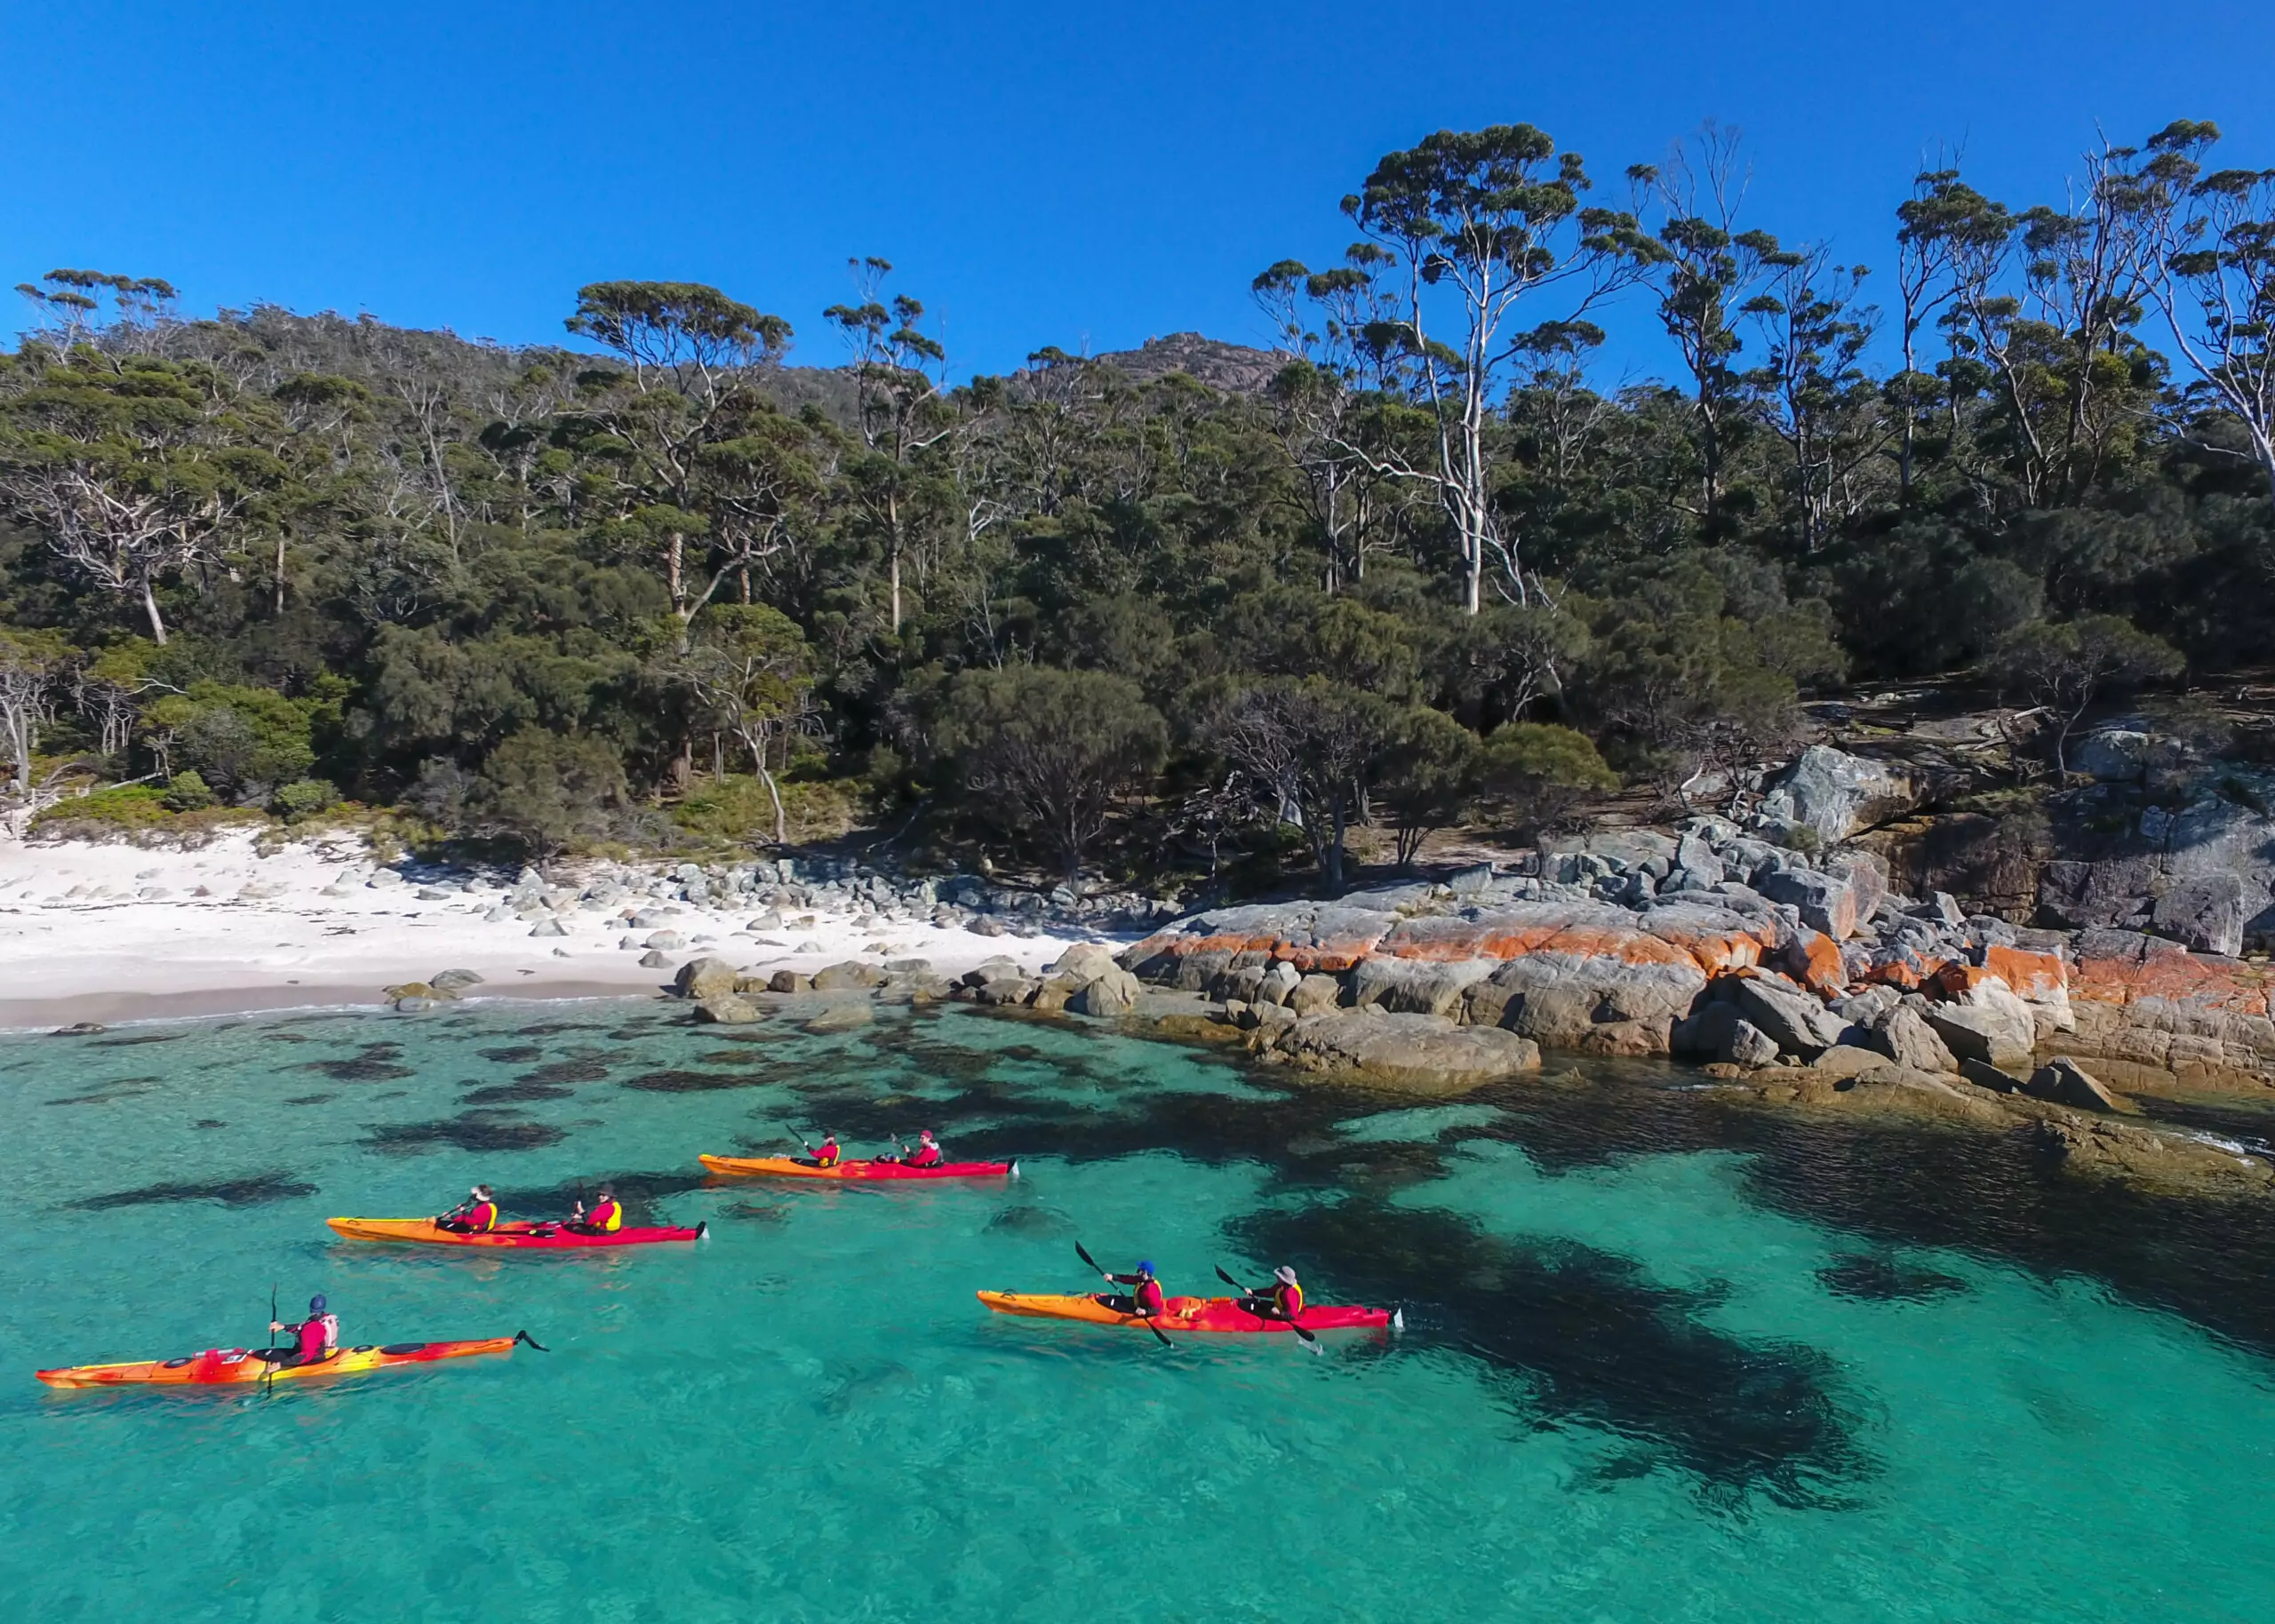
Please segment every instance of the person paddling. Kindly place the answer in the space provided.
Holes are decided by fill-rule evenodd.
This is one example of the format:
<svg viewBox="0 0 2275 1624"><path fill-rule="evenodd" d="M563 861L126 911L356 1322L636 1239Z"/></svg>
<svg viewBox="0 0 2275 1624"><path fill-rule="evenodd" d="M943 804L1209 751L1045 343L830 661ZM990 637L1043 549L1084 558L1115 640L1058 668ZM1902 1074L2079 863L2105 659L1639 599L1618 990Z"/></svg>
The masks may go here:
<svg viewBox="0 0 2275 1624"><path fill-rule="evenodd" d="M1096 1299L1101 1305L1120 1312L1135 1314L1145 1318L1157 1318L1166 1312L1165 1297L1150 1261L1141 1261L1135 1274L1103 1273L1102 1278L1110 1284L1127 1285L1133 1288L1130 1294L1098 1294Z"/></svg>
<svg viewBox="0 0 2275 1624"><path fill-rule="evenodd" d="M944 1151L928 1127L921 1131L919 1145L914 1153L907 1153L905 1146L901 1146L904 1155L880 1159L898 1163L914 1168L927 1168L940 1166L945 1160Z"/></svg>
<svg viewBox="0 0 2275 1624"><path fill-rule="evenodd" d="M274 1334L291 1330L296 1342L291 1354L271 1359L271 1363L283 1368L315 1364L331 1356L338 1348L339 1325L337 1317L328 1313L326 1297L320 1293L310 1299L308 1318L291 1328L278 1321L271 1321L268 1331Z"/></svg>
<svg viewBox="0 0 2275 1624"><path fill-rule="evenodd" d="M478 1183L472 1187L467 1199L435 1221L438 1228L459 1233L487 1233L496 1229L499 1211L490 1186Z"/></svg>
<svg viewBox="0 0 2275 1624"><path fill-rule="evenodd" d="M599 1186L594 1205L588 1213L581 1200L577 1203L574 1214L562 1227L574 1233L587 1235L612 1234L621 1229L623 1219L622 1209L611 1184L604 1182Z"/></svg>
<svg viewBox="0 0 2275 1624"><path fill-rule="evenodd" d="M1305 1294L1292 1266L1281 1265L1273 1270L1273 1285L1266 1288L1251 1288L1239 1302L1243 1309L1262 1318L1283 1320L1291 1325L1298 1324L1305 1302Z"/></svg>
<svg viewBox="0 0 2275 1624"><path fill-rule="evenodd" d="M841 1157L840 1148L834 1134L825 1134L823 1142L818 1150L808 1147L813 1156L814 1165L819 1167L827 1168L836 1166Z"/></svg>

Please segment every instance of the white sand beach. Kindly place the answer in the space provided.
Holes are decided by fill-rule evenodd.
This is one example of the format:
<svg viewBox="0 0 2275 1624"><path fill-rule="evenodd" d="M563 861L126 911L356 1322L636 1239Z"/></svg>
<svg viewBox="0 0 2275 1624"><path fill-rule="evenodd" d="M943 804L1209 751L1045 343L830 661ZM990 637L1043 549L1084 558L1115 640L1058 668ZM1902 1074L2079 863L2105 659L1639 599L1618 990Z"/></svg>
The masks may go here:
<svg viewBox="0 0 2275 1624"><path fill-rule="evenodd" d="M503 907L511 884L454 875L427 886L376 864L360 839L339 837L296 843L263 854L250 834L231 834L197 851L149 850L125 845L0 843L0 1029L383 1001L381 989L459 967L485 978L468 996L547 999L657 993L684 960L714 954L743 967L814 969L846 959L924 959L949 976L1000 953L1037 968L1083 934L992 937L919 919L875 919L858 929L858 911L782 909L782 924L754 933L747 927L768 910L748 898L708 907L626 894L616 905L551 912L564 935L536 935L533 922ZM662 967L640 963L659 927L682 938ZM567 887L585 877L573 863L555 876ZM627 916L636 912L662 923L634 927Z"/></svg>

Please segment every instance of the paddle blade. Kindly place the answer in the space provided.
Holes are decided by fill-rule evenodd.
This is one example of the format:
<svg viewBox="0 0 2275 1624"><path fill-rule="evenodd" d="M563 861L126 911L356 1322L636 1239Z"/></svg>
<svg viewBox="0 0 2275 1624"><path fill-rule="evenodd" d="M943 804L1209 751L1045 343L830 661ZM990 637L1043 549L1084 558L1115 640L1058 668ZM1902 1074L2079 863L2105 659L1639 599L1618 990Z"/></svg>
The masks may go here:
<svg viewBox="0 0 2275 1624"><path fill-rule="evenodd" d="M1079 1258L1084 1264L1094 1271L1104 1273L1082 1244L1078 1241L1074 1245L1074 1249Z"/></svg>
<svg viewBox="0 0 2275 1624"><path fill-rule="evenodd" d="M535 1350L541 1352L550 1352L549 1349L539 1343L524 1330L518 1330L514 1340L515 1343L525 1343Z"/></svg>

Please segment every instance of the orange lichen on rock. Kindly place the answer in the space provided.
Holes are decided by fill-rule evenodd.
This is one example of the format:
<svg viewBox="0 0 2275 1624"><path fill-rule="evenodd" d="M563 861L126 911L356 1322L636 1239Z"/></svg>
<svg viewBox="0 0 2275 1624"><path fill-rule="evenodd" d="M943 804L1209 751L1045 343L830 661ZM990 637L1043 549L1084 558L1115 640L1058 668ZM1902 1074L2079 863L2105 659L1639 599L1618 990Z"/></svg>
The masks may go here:
<svg viewBox="0 0 2275 1624"><path fill-rule="evenodd" d="M1787 958L1798 981L1808 989L1828 999L1839 997L1846 989L1847 974L1840 947L1829 935L1813 931L1805 933L1787 951Z"/></svg>
<svg viewBox="0 0 2275 1624"><path fill-rule="evenodd" d="M2020 997L2034 1001L2055 999L2066 991L2070 983L2069 966L2058 954L1992 944L1984 949L1983 970L1998 977Z"/></svg>
<svg viewBox="0 0 2275 1624"><path fill-rule="evenodd" d="M2073 997L2087 1002L2128 1005L2153 999L2210 1012L2264 1017L2270 1014L2270 983L2275 980L2267 967L2180 950L2149 951L2128 938L2114 951L2090 951L2091 934L2082 940L2079 959L2069 987Z"/></svg>
<svg viewBox="0 0 2275 1624"><path fill-rule="evenodd" d="M1476 918L1425 918L1403 920L1382 940L1376 951L1400 957L1436 960L1518 959L1545 953L1574 959L1606 959L1632 965L1660 964L1693 966L1710 974L1755 965L1776 940L1771 929L1712 911L1699 910L1700 918L1684 918L1682 909L1666 909L1639 916L1611 907L1545 904L1497 910Z"/></svg>

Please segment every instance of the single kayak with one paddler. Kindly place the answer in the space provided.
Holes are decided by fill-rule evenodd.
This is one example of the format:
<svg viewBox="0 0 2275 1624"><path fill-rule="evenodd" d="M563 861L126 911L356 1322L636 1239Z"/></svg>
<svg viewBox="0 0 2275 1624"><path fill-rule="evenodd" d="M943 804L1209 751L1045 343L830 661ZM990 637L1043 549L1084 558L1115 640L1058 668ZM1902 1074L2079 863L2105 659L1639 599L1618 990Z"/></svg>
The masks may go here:
<svg viewBox="0 0 2275 1624"><path fill-rule="evenodd" d="M741 1176L770 1176L866 1182L1018 1176L1018 1162L941 1163L927 1166L882 1160L841 1160L826 1166L794 1158L738 1158L703 1155L698 1158L712 1173Z"/></svg>
<svg viewBox="0 0 2275 1624"><path fill-rule="evenodd" d="M707 1234L707 1222L692 1227L627 1227L603 1233L584 1232L556 1222L531 1222L500 1224L491 1230L467 1232L443 1227L432 1219L381 1219L336 1217L326 1220L328 1226L345 1238L462 1246L485 1249L561 1250L697 1241Z"/></svg>
<svg viewBox="0 0 2275 1624"><path fill-rule="evenodd" d="M1130 1327L1158 1326L1165 1329L1201 1333L1266 1333L1289 1332L1292 1327L1286 1319L1259 1315L1241 1307L1241 1298L1168 1297L1162 1315L1149 1317L1110 1308L1092 1294L1042 1294L980 1291L978 1299L990 1310L1004 1314ZM1397 1310L1351 1306L1305 1306L1295 1323L1308 1331L1402 1326L1402 1317Z"/></svg>
<svg viewBox="0 0 2275 1624"><path fill-rule="evenodd" d="M52 1387L87 1388L128 1385L195 1386L246 1383L324 1375L343 1375L478 1355L509 1353L519 1342L539 1346L523 1331L510 1337L397 1343L343 1348L323 1358L302 1364L281 1364L294 1352L291 1348L212 1349L172 1359L83 1365L36 1371L36 1379Z"/></svg>

